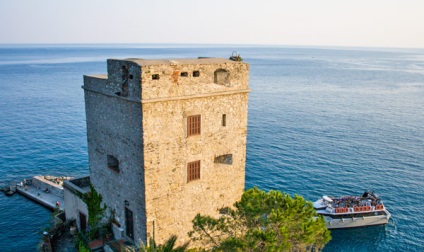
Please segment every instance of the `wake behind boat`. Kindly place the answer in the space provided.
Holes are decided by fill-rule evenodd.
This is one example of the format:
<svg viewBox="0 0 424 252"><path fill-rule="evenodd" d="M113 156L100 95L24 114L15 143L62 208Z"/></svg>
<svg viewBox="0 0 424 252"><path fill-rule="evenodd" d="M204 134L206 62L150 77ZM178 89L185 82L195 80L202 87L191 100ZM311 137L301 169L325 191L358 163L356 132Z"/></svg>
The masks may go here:
<svg viewBox="0 0 424 252"><path fill-rule="evenodd" d="M391 216L391 215L387 210L378 195L370 191L365 191L361 197L355 196L330 197L324 196L313 204L318 214L323 215L328 229L332 229L349 228L366 226L387 224Z"/></svg>

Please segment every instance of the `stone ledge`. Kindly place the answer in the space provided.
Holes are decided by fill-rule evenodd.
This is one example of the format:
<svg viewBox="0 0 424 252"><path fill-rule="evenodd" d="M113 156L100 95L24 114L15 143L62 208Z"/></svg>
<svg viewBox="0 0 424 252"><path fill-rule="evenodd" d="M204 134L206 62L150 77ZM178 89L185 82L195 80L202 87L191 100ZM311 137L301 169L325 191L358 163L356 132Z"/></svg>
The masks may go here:
<svg viewBox="0 0 424 252"><path fill-rule="evenodd" d="M252 91L249 89L236 90L228 91L213 92L209 93L192 95L182 96L171 97L155 98L146 99L138 100L120 96L113 94L108 94L83 86L82 87L84 90L100 94L111 97L113 97L125 100L132 102L141 103L150 103L161 102L170 101L185 100L199 98L210 97L228 95L244 93L249 93Z"/></svg>

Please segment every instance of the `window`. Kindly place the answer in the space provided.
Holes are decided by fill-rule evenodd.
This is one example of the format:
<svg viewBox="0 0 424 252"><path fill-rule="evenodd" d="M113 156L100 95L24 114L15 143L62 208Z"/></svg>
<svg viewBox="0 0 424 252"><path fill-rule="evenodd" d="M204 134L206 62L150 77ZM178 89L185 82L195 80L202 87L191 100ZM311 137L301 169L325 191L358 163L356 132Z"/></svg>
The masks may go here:
<svg viewBox="0 0 424 252"><path fill-rule="evenodd" d="M119 160L115 157L111 155L107 155L107 164L108 168L114 171L119 173Z"/></svg>
<svg viewBox="0 0 424 252"><path fill-rule="evenodd" d="M188 163L187 168L187 182L200 179L200 160L199 160L197 161L196 161Z"/></svg>
<svg viewBox="0 0 424 252"><path fill-rule="evenodd" d="M188 77L188 72L181 72L180 76L184 77Z"/></svg>
<svg viewBox="0 0 424 252"><path fill-rule="evenodd" d="M127 97L128 95L128 82L126 81L122 83L121 88L121 93L120 95L124 97Z"/></svg>
<svg viewBox="0 0 424 252"><path fill-rule="evenodd" d="M129 71L127 67L128 66L122 66L122 81L126 81L128 78Z"/></svg>
<svg viewBox="0 0 424 252"><path fill-rule="evenodd" d="M228 214L229 210L229 208L228 207L224 207L219 209L219 214L224 214L222 215L227 214Z"/></svg>
<svg viewBox="0 0 424 252"><path fill-rule="evenodd" d="M79 215L80 227L79 227L81 231L86 231L87 226L87 222L86 215L84 213L80 212L79 211Z"/></svg>
<svg viewBox="0 0 424 252"><path fill-rule="evenodd" d="M222 126L224 126L225 128L226 124L226 114L223 114L222 117Z"/></svg>
<svg viewBox="0 0 424 252"><path fill-rule="evenodd" d="M201 115L196 115L192 116L188 116L187 119L187 136L195 135L199 135L201 132Z"/></svg>
<svg viewBox="0 0 424 252"><path fill-rule="evenodd" d="M200 72L198 71L193 71L193 77L199 77L200 76Z"/></svg>
<svg viewBox="0 0 424 252"><path fill-rule="evenodd" d="M214 83L216 84L225 85L229 85L230 83L230 75L228 71L224 69L219 69L214 72Z"/></svg>
<svg viewBox="0 0 424 252"><path fill-rule="evenodd" d="M153 74L152 76L152 80L159 80L159 74Z"/></svg>
<svg viewBox="0 0 424 252"><path fill-rule="evenodd" d="M119 96L127 97L128 95L128 85L129 71L127 67L128 66L122 66L122 74L123 72L122 79L121 88L121 92L120 92L115 93Z"/></svg>
<svg viewBox="0 0 424 252"><path fill-rule="evenodd" d="M126 207L125 208L125 217L126 233L127 237L131 238L132 241L134 238L134 229L133 212L131 210Z"/></svg>
<svg viewBox="0 0 424 252"><path fill-rule="evenodd" d="M231 154L227 154L219 156L218 156L214 158L214 163L219 163L223 164L232 165L233 163L233 155Z"/></svg>

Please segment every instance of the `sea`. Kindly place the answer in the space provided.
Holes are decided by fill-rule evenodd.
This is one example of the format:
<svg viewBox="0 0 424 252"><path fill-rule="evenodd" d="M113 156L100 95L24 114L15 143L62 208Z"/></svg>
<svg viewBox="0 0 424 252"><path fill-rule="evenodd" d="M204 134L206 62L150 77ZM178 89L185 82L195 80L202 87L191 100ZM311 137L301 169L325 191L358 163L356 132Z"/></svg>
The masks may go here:
<svg viewBox="0 0 424 252"><path fill-rule="evenodd" d="M388 225L331 231L332 238L323 251L424 251L424 49L274 46L248 45L175 45L169 44L91 45L0 45L0 183L5 184L38 175L75 176L89 175L84 99L82 87L84 74L106 73L106 60L110 58L169 58L230 57L235 50L250 67L246 177L246 188L258 187L264 190L279 190L314 201L323 195L360 195L365 190L372 190L381 196L392 216ZM51 217L50 211L17 194L11 197L0 194L0 251L34 251Z"/></svg>

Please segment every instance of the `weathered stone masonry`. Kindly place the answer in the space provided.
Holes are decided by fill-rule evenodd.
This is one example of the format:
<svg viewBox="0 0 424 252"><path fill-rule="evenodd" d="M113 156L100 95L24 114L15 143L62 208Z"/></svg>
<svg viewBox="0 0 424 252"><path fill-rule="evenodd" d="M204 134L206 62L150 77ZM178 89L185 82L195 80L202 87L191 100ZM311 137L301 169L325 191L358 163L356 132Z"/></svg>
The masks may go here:
<svg viewBox="0 0 424 252"><path fill-rule="evenodd" d="M206 58L201 59L151 60L136 59L108 60L108 75L84 76L84 83L91 182L102 196L109 209L114 209L116 219L125 230L125 235L136 243L140 240L144 242L153 235L158 243L177 233L180 243L188 240L187 233L192 227L191 221L197 213L217 216L221 208L232 205L235 201L239 200L244 189L246 148L248 87L248 64L224 59ZM188 116L200 115L200 134L188 136ZM188 163L200 160L200 178L188 182Z"/></svg>

